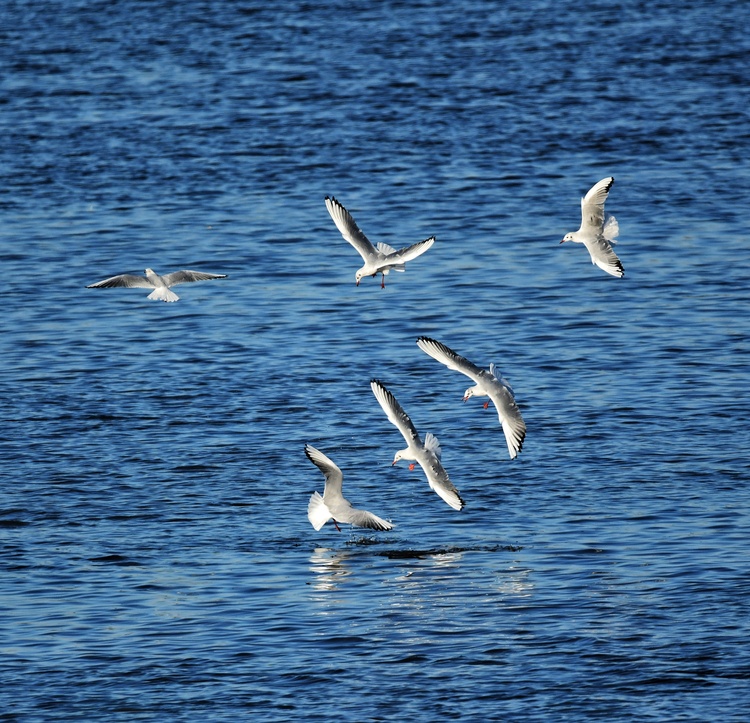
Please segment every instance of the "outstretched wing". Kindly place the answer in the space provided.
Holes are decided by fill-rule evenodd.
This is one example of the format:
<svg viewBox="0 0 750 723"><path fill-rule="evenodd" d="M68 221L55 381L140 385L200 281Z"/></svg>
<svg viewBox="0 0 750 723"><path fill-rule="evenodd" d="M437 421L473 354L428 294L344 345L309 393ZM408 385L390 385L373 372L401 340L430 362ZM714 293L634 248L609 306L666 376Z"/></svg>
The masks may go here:
<svg viewBox="0 0 750 723"><path fill-rule="evenodd" d="M624 276L624 269L622 263L615 253L610 242L602 236L597 237L584 240L584 243L590 254L592 263L611 275L619 278Z"/></svg>
<svg viewBox="0 0 750 723"><path fill-rule="evenodd" d="M394 525L368 511L357 509L352 509L346 522L356 526L375 530L386 531L393 529Z"/></svg>
<svg viewBox="0 0 750 723"><path fill-rule="evenodd" d="M416 258L428 250L434 243L436 239L433 236L429 238L388 254L386 260L390 264L401 264Z"/></svg>
<svg viewBox="0 0 750 723"><path fill-rule="evenodd" d="M183 283L226 278L227 274L218 274L187 270L180 270L164 275L163 280L167 286L171 286Z"/></svg>
<svg viewBox="0 0 750 723"><path fill-rule="evenodd" d="M325 203L328 211L336 226L342 235L357 251L362 257L365 262L378 255L375 249L370 241L360 229L351 215L342 204L338 202L335 198L326 196Z"/></svg>
<svg viewBox="0 0 750 723"><path fill-rule="evenodd" d="M604 205L614 181L614 177L607 177L595 184L581 200L582 215L581 230L588 234L597 236L601 233L605 218Z"/></svg>
<svg viewBox="0 0 750 723"><path fill-rule="evenodd" d="M118 287L131 288L149 288L153 289L154 285L146 278L142 276L127 274L121 274L89 285L85 288L114 288Z"/></svg>
<svg viewBox="0 0 750 723"><path fill-rule="evenodd" d="M307 444L304 449L305 453L308 458L323 474L326 480L325 495L334 494L341 495L343 479L343 474L341 470L331 459L311 445Z"/></svg>
<svg viewBox="0 0 750 723"><path fill-rule="evenodd" d="M419 337L416 344L427 354L450 369L457 371L478 382L483 371L482 369L440 342L427 337Z"/></svg>
<svg viewBox="0 0 750 723"><path fill-rule="evenodd" d="M437 457L432 453L426 461L418 460L427 478L429 485L448 505L457 510L461 510L465 504L458 491L449 478L446 471Z"/></svg>
<svg viewBox="0 0 750 723"><path fill-rule="evenodd" d="M411 420L391 392L376 378L371 381L371 388L376 398L388 417L389 421L397 427L402 434L408 445L410 445L414 442L421 447L421 441L418 433Z"/></svg>
<svg viewBox="0 0 750 723"><path fill-rule="evenodd" d="M489 395L498 413L499 420L502 426L511 459L514 459L521 450L526 433L526 426L515 400L512 390L499 379L495 378L492 382L487 384Z"/></svg>

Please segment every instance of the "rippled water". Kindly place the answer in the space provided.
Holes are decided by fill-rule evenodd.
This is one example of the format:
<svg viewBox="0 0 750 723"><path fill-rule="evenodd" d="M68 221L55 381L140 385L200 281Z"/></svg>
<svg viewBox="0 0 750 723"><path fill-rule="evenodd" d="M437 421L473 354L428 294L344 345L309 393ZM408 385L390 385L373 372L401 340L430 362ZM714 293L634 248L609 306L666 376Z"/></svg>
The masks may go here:
<svg viewBox="0 0 750 723"><path fill-rule="evenodd" d="M0 152L4 321L0 344L4 479L0 492L0 680L4 720L594 720L744 720L748 704L748 481L749 246L747 33L742 2L552 3L413 2L373 3L67 2L8 2L0 32ZM434 336L483 366L495 360L513 385L528 428L523 453L511 463L494 411L460 399L470 381L430 360L414 343L418 335ZM420 430L440 437L444 464L468 505L457 514L430 491L421 472L389 464L403 441L372 397L368 381L376 375L393 391ZM390 534L314 529L305 518L307 500L324 480L302 453L309 441L342 466L349 498L397 524ZM607 174L617 178L606 207L619 218L625 279L615 280L591 265L584 248L557 242L579 223L579 196ZM436 234L437 244L403 273L353 284L360 259L332 226L323 196L339 197L371 239L402 246ZM162 273L191 267L230 275L226 280L181 286L178 304L149 303L145 290L85 289L87 283L149 266Z"/></svg>

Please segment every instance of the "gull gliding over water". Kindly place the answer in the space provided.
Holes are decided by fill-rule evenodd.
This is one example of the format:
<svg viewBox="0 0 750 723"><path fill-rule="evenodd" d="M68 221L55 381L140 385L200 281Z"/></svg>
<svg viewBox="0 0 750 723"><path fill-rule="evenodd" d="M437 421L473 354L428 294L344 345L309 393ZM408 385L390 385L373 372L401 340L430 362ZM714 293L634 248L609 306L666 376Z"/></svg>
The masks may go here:
<svg viewBox="0 0 750 723"><path fill-rule="evenodd" d="M172 286L183 283L224 278L228 275L186 270L181 270L161 276L157 274L150 268L145 268L145 277L131 274L121 274L89 285L85 288L148 288L153 290L147 298L153 300L161 300L167 302L176 302L180 297L169 288Z"/></svg>
<svg viewBox="0 0 750 723"><path fill-rule="evenodd" d="M502 426L511 459L514 459L521 450L526 432L526 426L515 400L511 386L496 370L495 363L490 364L489 371L480 368L442 343L427 337L419 337L416 344L427 354L448 367L469 377L475 382L475 386L468 388L464 395L464 402L472 396L488 396L495 406ZM489 399L484 405L486 409L489 404Z"/></svg>
<svg viewBox="0 0 750 723"><path fill-rule="evenodd" d="M341 234L358 252L362 257L365 263L355 274L355 281L358 286L363 277L382 274L381 288L385 288L385 276L391 271L405 272L405 263L419 256L430 248L436 240L434 236L405 248L398 250L380 241L375 248L357 225L353 218L342 204L333 197L325 196L325 203L328 211Z"/></svg>
<svg viewBox="0 0 750 723"><path fill-rule="evenodd" d="M320 530L328 520L332 519L336 528L340 531L337 522L349 523L355 526L377 530L387 531L393 528L392 524L367 511L354 508L342 493L343 474L340 468L329 458L308 443L305 447L305 453L309 460L324 474L326 482L323 497L317 491L312 494L308 506L308 519L316 530Z"/></svg>
<svg viewBox="0 0 750 723"><path fill-rule="evenodd" d="M619 233L619 225L615 217L604 213L604 205L614 181L614 177L607 177L595 184L581 200L582 216L581 226L578 231L567 233L560 243L571 241L584 244L589 252L593 263L606 272L616 277L624 277L624 270L621 262L611 247Z"/></svg>
<svg viewBox="0 0 750 723"><path fill-rule="evenodd" d="M423 442L409 417L389 390L379 380L375 379L370 382L373 393L389 419L400 431L407 443L407 448L396 452L393 464L403 459L419 463L426 475L430 487L448 504L456 510L461 510L465 504L458 491L450 480L440 461L441 451L438 440L432 433L427 433Z"/></svg>

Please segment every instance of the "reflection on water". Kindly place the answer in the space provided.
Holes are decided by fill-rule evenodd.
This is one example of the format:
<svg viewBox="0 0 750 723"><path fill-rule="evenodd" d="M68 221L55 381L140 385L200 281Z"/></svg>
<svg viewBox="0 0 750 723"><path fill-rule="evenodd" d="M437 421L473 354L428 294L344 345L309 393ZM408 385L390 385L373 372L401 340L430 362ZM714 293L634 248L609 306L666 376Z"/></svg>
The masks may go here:
<svg viewBox="0 0 750 723"><path fill-rule="evenodd" d="M108 4L104 38L100 3L48 3L5 3L1 56L10 72L1 97L7 142L0 147L6 245L0 250L7 290L0 352L8 483L0 491L3 709L22 719L115 720L207 719L328 720L333 699L339 716L353 720L504 720L735 719L748 700L747 465L750 316L739 314L749 295L744 159L747 155L744 4L719 0L709 24L703 3L597 3L495 3L402 3L296 4L132 1ZM530 431L525 453L511 464L495 422L460 402L460 377L437 367L414 344L420 334L435 336L485 365L494 360L509 369ZM367 387L373 374L389 382L419 426L438 435L470 505L455 515L417 477L408 480L390 465L396 433ZM315 479L301 447L316 440L339 452L356 501L398 516L392 534L313 532L303 515ZM578 194L608 174L617 177L612 209L622 224L628 276L620 283L557 244L575 217ZM356 254L331 223L322 198L339 192L375 242L439 237L434 250L391 284L353 284ZM230 275L222 289L199 285L177 304L155 304L129 294L86 294L86 281L149 265L214 269ZM600 65L597 45L575 42L607 27L609 63Z"/></svg>
<svg viewBox="0 0 750 723"><path fill-rule="evenodd" d="M348 555L348 551L333 550L329 548L316 548L310 558L310 569L313 574L312 586L314 590L328 591L337 589L342 582L352 575L352 571L344 564Z"/></svg>
<svg viewBox="0 0 750 723"><path fill-rule="evenodd" d="M530 597L535 584L529 578L532 571L528 568L519 568L512 566L499 577L497 588L498 592L504 597L515 597L519 598Z"/></svg>
<svg viewBox="0 0 750 723"><path fill-rule="evenodd" d="M475 596L484 604L490 603L497 608L531 596L535 586L531 579L532 569L514 564L500 570L492 564L498 560L485 556L481 550L455 550L415 551L412 556L405 556L403 549L395 557L390 554L394 551L352 549L338 550L319 546L309 557L310 587L319 592L341 591L346 588L354 589L374 575L381 577L383 591L387 598L385 604L392 612L410 610L417 612L437 608L448 611L465 606L467 600ZM323 600L328 604L343 601L326 596Z"/></svg>

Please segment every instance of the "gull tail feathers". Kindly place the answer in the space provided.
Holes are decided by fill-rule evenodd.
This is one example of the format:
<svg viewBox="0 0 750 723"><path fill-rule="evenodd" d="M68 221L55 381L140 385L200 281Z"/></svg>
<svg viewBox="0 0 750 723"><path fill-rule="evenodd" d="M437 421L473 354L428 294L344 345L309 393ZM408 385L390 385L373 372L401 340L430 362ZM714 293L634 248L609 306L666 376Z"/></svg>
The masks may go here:
<svg viewBox="0 0 750 723"><path fill-rule="evenodd" d="M442 451L437 437L431 433L427 433L425 437L424 444L425 448L430 451L434 453L438 459L440 459Z"/></svg>
<svg viewBox="0 0 750 723"><path fill-rule="evenodd" d="M321 529L332 516L321 495L316 491L311 495L308 507L308 519L316 531Z"/></svg>
<svg viewBox="0 0 750 723"><path fill-rule="evenodd" d="M613 244L617 243L616 239L619 235L619 224L614 216L610 215L606 219L602 231L602 236Z"/></svg>
<svg viewBox="0 0 750 723"><path fill-rule="evenodd" d="M179 296L168 288L164 287L158 287L146 297L151 300L161 300L167 302L176 302L179 298Z"/></svg>
<svg viewBox="0 0 750 723"><path fill-rule="evenodd" d="M376 245L377 250L386 255L393 254L391 253L396 253L396 249L388 244L383 242L378 242Z"/></svg>

